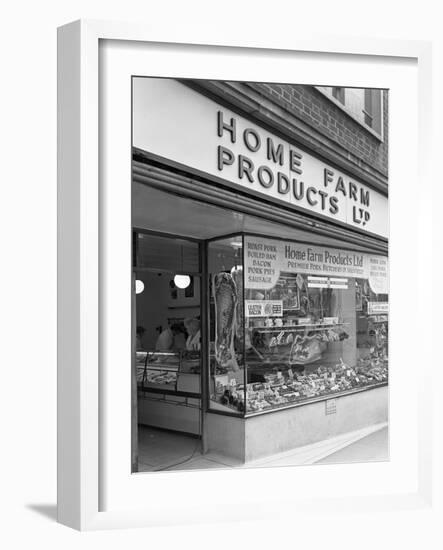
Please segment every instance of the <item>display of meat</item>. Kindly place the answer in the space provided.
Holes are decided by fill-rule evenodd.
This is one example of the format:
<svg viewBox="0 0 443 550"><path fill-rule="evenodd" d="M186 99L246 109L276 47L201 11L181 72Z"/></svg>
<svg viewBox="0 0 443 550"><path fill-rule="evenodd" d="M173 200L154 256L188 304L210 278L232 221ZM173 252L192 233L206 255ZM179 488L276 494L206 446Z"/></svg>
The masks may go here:
<svg viewBox="0 0 443 550"><path fill-rule="evenodd" d="M219 365L230 370L238 370L239 368L236 357L234 345L234 338L236 333L237 307L238 300L237 289L233 276L230 273L222 272L213 276L213 294L215 306L215 358Z"/></svg>
<svg viewBox="0 0 443 550"><path fill-rule="evenodd" d="M289 357L289 364L308 364L316 361L321 358L324 349L318 335L314 336L305 336L297 335L291 347Z"/></svg>

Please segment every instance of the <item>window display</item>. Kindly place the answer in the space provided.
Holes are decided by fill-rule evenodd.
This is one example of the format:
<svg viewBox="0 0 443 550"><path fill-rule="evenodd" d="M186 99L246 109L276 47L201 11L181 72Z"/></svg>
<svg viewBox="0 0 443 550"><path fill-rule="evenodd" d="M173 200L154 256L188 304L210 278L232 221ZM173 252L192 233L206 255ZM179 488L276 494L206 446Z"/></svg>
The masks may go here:
<svg viewBox="0 0 443 550"><path fill-rule="evenodd" d="M208 265L210 296L210 343L209 348L210 380L209 384L210 394L210 408L232 413L243 413L245 409L244 334L243 291L243 263L242 252L243 244L241 235L209 242L208 247Z"/></svg>
<svg viewBox="0 0 443 550"><path fill-rule="evenodd" d="M290 241L281 241L252 236L243 236L210 243L208 253L213 299L210 318L213 325L210 390L210 408L246 414L290 406L297 403L384 384L388 382L387 258L349 251L326 248Z"/></svg>

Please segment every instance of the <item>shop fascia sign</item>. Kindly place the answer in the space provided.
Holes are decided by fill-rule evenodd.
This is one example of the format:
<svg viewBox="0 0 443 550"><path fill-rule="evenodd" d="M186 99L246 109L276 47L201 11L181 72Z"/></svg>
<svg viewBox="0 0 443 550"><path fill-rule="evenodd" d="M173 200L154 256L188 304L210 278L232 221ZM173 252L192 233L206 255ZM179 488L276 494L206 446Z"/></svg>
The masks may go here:
<svg viewBox="0 0 443 550"><path fill-rule="evenodd" d="M388 237L388 202L387 197L323 161L201 94L174 80L162 79L141 78L134 79L133 88L134 97L133 140L134 146L202 174L213 176L216 180L243 192L268 199L272 202L299 209L384 237Z"/></svg>
<svg viewBox="0 0 443 550"><path fill-rule="evenodd" d="M281 275L288 273L308 275L308 285L326 288L347 288L349 278L367 279L373 292L377 294L388 294L388 257L313 245L291 241L286 241L253 236L245 236L244 245L245 289L269 290L275 287Z"/></svg>
<svg viewBox="0 0 443 550"><path fill-rule="evenodd" d="M371 221L371 190L325 165L313 157L274 137L268 136L264 138L261 131L251 126L238 116L226 117L224 111L217 110L217 134L219 138L227 138L229 145L219 144L217 148L217 168L221 173L229 166L235 165L238 178L246 184L255 184L261 193L266 194L268 190L273 188L279 198L289 203L303 203L304 208L319 210L324 214L338 217L340 210L348 207L342 203L350 203L352 218L350 222L363 228ZM256 154L261 151L266 155L266 164L256 165ZM303 176L304 170L308 172L317 172L316 182L308 180ZM248 151L247 155L237 152L239 139Z"/></svg>

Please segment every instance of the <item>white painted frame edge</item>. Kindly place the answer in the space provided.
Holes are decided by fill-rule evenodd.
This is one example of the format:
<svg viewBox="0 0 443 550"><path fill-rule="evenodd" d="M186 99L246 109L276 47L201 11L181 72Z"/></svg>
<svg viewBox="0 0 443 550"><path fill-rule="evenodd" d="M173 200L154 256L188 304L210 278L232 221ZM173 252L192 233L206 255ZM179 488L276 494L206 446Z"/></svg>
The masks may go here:
<svg viewBox="0 0 443 550"><path fill-rule="evenodd" d="M249 48L255 48L414 58L418 62L419 96L419 186L431 181L431 102L432 46L431 42L330 36L299 35L295 38L278 37L250 39L244 36L204 35L204 28L198 37L190 38L185 27L169 35L158 27L132 23L80 20L58 28L58 305L58 387L57 391L58 521L79 530L139 526L150 526L149 519L143 511L99 512L99 332L99 203L98 51L100 39L108 39ZM427 390L432 373L428 371L419 388L419 442L419 491L415 494L406 496L393 495L389 498L365 498L358 503L354 500L343 505L353 510L357 506L368 511L387 507L414 508L431 505L432 499L432 404ZM324 505L317 501L306 505L319 511ZM433 228L431 219L424 231L428 236Z"/></svg>

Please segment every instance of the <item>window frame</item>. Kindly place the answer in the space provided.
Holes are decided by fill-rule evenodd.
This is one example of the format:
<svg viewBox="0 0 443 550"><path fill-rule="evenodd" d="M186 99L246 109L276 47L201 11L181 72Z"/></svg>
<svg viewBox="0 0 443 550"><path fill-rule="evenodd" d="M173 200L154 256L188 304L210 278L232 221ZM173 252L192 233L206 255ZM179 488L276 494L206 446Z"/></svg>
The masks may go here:
<svg viewBox="0 0 443 550"><path fill-rule="evenodd" d="M384 143L384 96L383 92L386 90L379 88L373 88L380 92L380 132L374 129L363 121L359 119L355 115L346 105L346 94L344 91L344 104L333 96L332 90L339 87L314 86L315 89L345 113L367 131L382 143ZM371 113L367 113L363 107L362 109L363 115L370 114L368 115L373 116ZM345 90L346 90L346 87L341 87ZM331 90L330 92L326 90Z"/></svg>

